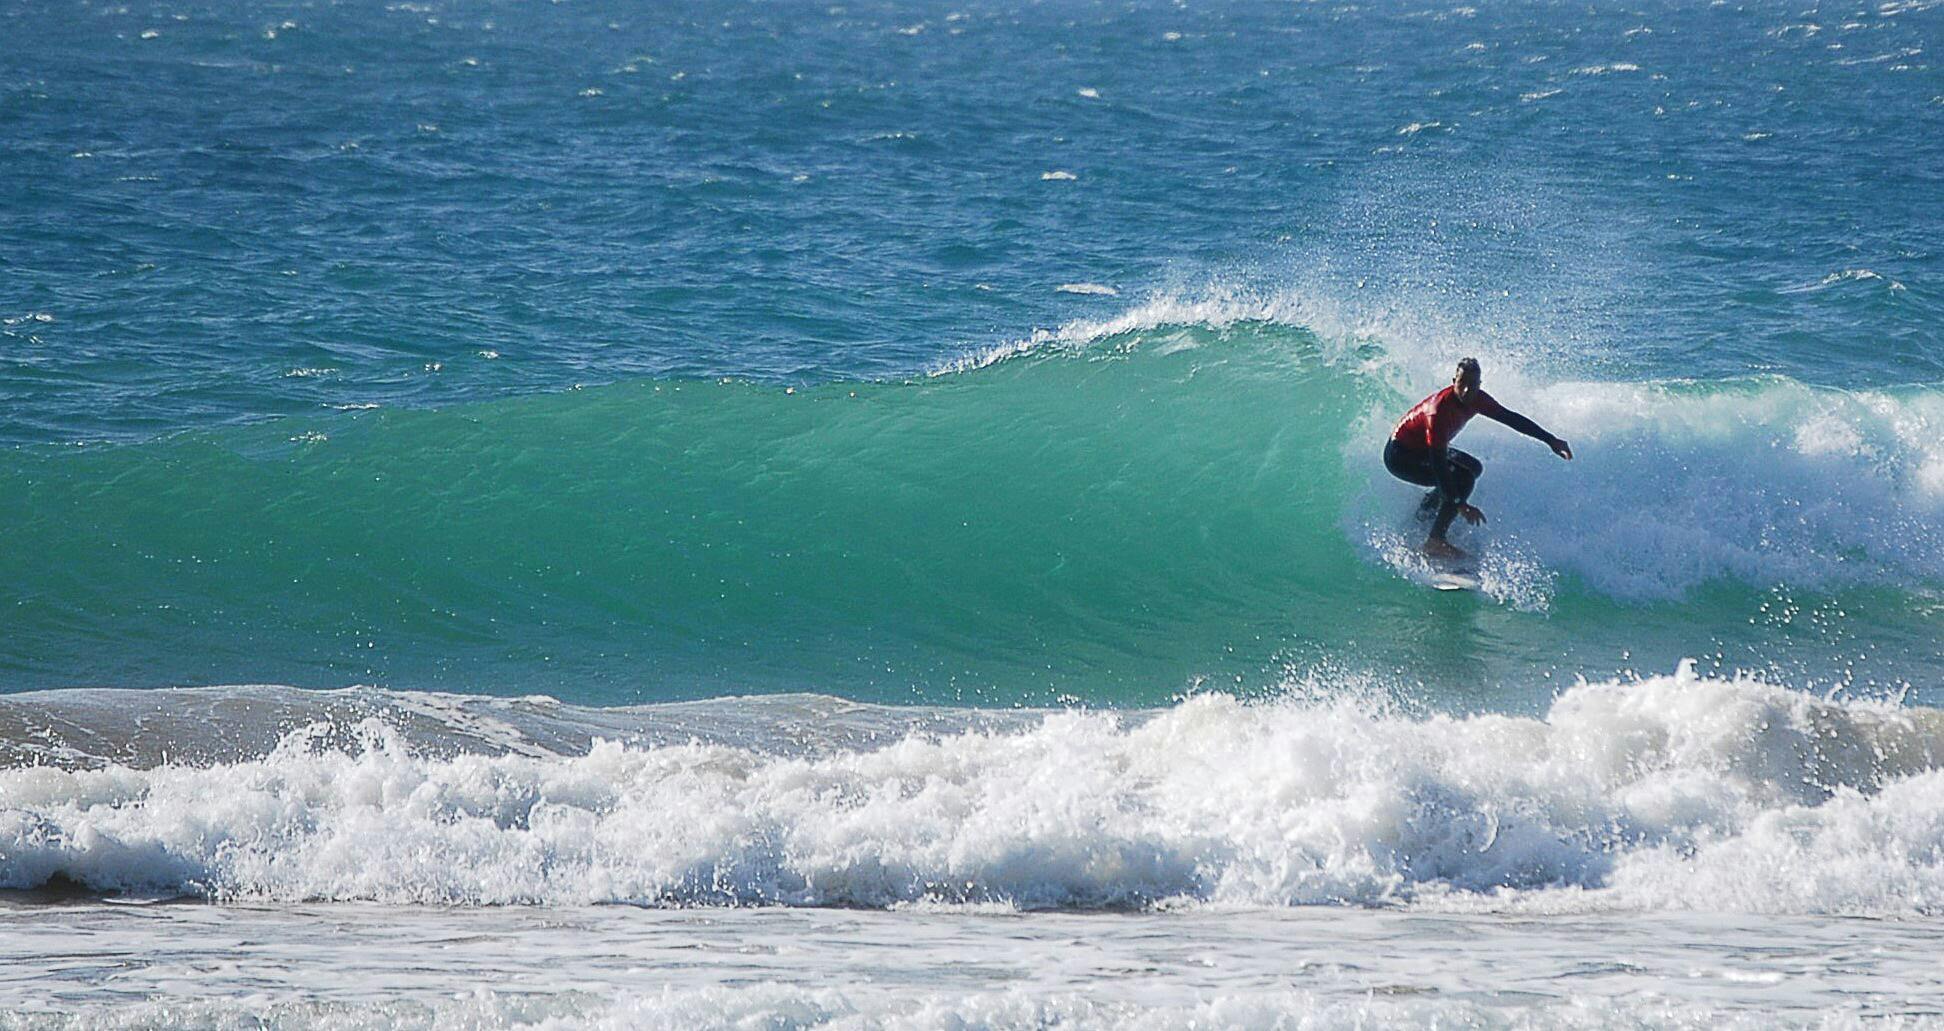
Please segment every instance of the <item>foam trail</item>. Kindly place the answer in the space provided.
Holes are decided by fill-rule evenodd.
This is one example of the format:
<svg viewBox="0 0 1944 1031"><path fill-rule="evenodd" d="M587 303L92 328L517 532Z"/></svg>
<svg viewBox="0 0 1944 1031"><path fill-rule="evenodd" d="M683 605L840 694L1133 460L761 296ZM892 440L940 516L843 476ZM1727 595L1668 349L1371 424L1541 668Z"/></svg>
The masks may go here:
<svg viewBox="0 0 1944 1031"><path fill-rule="evenodd" d="M1937 912L1944 895L1944 724L1935 710L1828 700L1747 679L1706 679L1686 671L1637 682L1585 684L1566 690L1543 719L1499 716L1409 718L1346 700L1252 704L1206 695L1139 719L1086 711L1048 715L1029 728L910 734L882 747L791 757L720 744L639 748L599 741L584 755L417 757L390 727L373 718L345 733L321 726L294 733L260 759L203 767L8 770L0 774L0 886L30 889L60 878L97 891L439 904L761 904L882 907L918 902L1030 908L1335 904L1541 910L1731 908L1753 912L1907 914Z"/></svg>

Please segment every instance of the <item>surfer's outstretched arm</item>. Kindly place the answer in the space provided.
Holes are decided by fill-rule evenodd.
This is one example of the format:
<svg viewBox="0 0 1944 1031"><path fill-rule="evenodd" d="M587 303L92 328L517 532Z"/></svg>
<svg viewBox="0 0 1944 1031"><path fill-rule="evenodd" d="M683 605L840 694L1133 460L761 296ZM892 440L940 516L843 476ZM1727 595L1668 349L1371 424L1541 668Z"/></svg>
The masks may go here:
<svg viewBox="0 0 1944 1031"><path fill-rule="evenodd" d="M1571 459L1572 453L1566 441L1553 435L1531 419L1515 411L1494 404L1481 410L1482 414L1518 432L1544 443L1563 459Z"/></svg>

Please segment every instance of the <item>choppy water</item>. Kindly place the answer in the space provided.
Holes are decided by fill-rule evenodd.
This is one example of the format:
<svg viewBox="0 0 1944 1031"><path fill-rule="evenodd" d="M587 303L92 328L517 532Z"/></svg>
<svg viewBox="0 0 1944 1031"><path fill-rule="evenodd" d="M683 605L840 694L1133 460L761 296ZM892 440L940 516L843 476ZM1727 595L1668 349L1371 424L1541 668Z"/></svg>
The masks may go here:
<svg viewBox="0 0 1944 1031"><path fill-rule="evenodd" d="M1944 5L1233 5L217 3L0 4L0 460L0 885L7 1019L30 1025L1048 1025L1710 1025L1939 1020L1924 956L1944 924L1944 254ZM1572 464L1482 421L1461 442L1485 460L1482 592L1424 591L1405 488L1376 462L1389 423L1472 353L1496 396L1573 442ZM475 940L561 975L521 982L469 952Z"/></svg>

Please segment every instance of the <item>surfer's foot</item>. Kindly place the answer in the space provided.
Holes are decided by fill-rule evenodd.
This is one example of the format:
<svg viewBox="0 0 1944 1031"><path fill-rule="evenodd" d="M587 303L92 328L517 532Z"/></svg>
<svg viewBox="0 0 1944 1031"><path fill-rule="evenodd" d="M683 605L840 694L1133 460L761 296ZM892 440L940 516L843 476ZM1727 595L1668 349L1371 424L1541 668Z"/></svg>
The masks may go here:
<svg viewBox="0 0 1944 1031"><path fill-rule="evenodd" d="M1470 558L1468 553L1442 538L1428 538L1423 547L1424 552L1429 558L1448 560L1464 560Z"/></svg>

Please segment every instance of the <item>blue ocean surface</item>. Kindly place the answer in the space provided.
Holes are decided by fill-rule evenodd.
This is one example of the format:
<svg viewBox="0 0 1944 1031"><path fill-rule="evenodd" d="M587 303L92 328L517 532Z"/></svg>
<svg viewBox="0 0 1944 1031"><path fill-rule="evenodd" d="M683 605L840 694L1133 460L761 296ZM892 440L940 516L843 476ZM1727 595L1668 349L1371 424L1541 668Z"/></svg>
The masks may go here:
<svg viewBox="0 0 1944 1031"><path fill-rule="evenodd" d="M0 0L0 667L0 955L0 1026L1610 1026L1934 1025L1944 865L1944 3L1025 3ZM1492 394L1572 443L1573 462L1484 419L1458 441L1482 460L1477 591L1429 591L1416 498L1379 460L1394 421L1473 355ZM1527 959L1520 974L1438 954L1452 940ZM440 943L503 942L499 961L426 959Z"/></svg>

